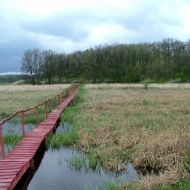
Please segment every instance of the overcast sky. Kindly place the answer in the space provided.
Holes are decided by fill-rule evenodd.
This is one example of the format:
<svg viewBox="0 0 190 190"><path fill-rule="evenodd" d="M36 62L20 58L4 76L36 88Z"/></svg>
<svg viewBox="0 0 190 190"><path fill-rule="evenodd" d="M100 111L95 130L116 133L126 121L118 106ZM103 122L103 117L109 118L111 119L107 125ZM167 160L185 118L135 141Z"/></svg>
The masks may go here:
<svg viewBox="0 0 190 190"><path fill-rule="evenodd" d="M44 50L49 49L60 52L69 53L78 50L82 50L102 44L125 43L131 43L148 42L161 41L165 38L173 38L186 42L190 37L190 0L0 0L0 73L9 72L20 72L21 62L23 53L26 49L37 48Z"/></svg>

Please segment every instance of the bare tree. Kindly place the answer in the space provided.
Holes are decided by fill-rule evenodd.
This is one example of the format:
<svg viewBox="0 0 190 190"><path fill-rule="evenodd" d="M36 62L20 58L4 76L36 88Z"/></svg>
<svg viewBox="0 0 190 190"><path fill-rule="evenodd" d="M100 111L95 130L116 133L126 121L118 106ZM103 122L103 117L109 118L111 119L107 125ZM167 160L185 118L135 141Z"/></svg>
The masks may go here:
<svg viewBox="0 0 190 190"><path fill-rule="evenodd" d="M22 59L21 71L25 73L30 75L32 84L35 85L36 83L36 77L38 73L40 65L40 50L38 49L29 49L25 51L23 56Z"/></svg>

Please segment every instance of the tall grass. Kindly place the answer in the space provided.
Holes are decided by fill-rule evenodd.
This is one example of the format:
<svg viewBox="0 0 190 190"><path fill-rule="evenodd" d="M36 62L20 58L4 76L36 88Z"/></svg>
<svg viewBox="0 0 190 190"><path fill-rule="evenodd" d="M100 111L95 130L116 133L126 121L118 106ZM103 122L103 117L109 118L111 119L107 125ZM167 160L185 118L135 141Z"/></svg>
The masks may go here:
<svg viewBox="0 0 190 190"><path fill-rule="evenodd" d="M41 103L50 98L58 94L58 93L63 92L63 89L65 89L71 85L65 84L67 85L20 85L18 86L14 85L0 86L0 113L0 118L3 118L8 116L14 113L19 110L30 108L35 106L40 103ZM39 108L40 112L44 108Z"/></svg>
<svg viewBox="0 0 190 190"><path fill-rule="evenodd" d="M125 88L107 88L105 85L100 88L93 88L91 84L90 88L86 88L86 92L83 96L83 102L67 108L62 116L62 120L72 124L72 129L69 135L76 133L74 142L70 140L68 144L79 148L84 152L88 153L91 160L92 165L96 166L98 161L104 168L118 172L123 170L125 163L130 160L138 171L142 174L141 180L139 184L125 184L125 189L172 189L170 188L186 189L189 184L188 180L190 179L189 170L189 164L190 162L188 158L190 146L190 109L188 105L190 104L190 89L157 89L149 88L145 90L142 88L131 89ZM183 180L188 181L182 183Z"/></svg>
<svg viewBox="0 0 190 190"><path fill-rule="evenodd" d="M175 185L182 180L189 179L190 176L187 169L187 153L190 147L190 119L190 110L189 106L190 100L190 90L186 89L154 89L150 88L146 90L142 89L133 89L109 88L103 87L94 89L91 85L91 88L87 88L87 92L85 96L85 100L82 106L81 112L75 116L74 124L80 125L78 133L79 138L74 145L85 152L96 155L97 158L105 168L115 171L121 171L128 160L132 161L139 172L143 174L140 185L136 185L135 189L150 189L169 184ZM126 188L130 185L126 184Z"/></svg>

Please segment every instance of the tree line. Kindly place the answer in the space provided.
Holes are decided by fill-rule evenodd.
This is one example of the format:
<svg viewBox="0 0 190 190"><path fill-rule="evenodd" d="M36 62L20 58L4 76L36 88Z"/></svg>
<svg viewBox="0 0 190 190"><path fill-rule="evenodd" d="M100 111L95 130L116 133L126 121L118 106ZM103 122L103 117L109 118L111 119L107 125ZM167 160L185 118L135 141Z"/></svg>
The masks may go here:
<svg viewBox="0 0 190 190"><path fill-rule="evenodd" d="M0 83L4 84L7 83L7 84L10 83L11 84L15 82L22 81L26 81L30 78L29 77L28 75L14 74L8 74L6 75L0 75Z"/></svg>
<svg viewBox="0 0 190 190"><path fill-rule="evenodd" d="M31 83L33 84L45 82L49 84L54 83L61 83L74 81L79 82L97 83L102 82L125 82L130 83L141 82L148 79L154 82L164 82L168 81L175 82L183 82L190 81L190 41L184 42L174 39L169 38L163 40L160 42L145 43L129 44L123 44L101 45L82 51L76 51L70 54L62 53L58 53L52 50L29 49L25 51L22 60L21 71L26 74L29 74Z"/></svg>

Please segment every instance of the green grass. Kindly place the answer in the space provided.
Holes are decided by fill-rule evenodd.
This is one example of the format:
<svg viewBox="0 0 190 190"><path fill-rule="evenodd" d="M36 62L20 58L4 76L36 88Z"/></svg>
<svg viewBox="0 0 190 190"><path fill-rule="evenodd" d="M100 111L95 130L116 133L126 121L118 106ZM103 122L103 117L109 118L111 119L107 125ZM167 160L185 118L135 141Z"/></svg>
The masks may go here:
<svg viewBox="0 0 190 190"><path fill-rule="evenodd" d="M1 86L10 85L14 83L12 83L0 83Z"/></svg>
<svg viewBox="0 0 190 190"><path fill-rule="evenodd" d="M49 135L46 142L46 146L49 148L54 149L60 149L63 145L68 146L73 145L76 141L78 139L78 135L77 131L73 128L72 127L71 131L67 131L64 133L58 133L51 135Z"/></svg>
<svg viewBox="0 0 190 190"><path fill-rule="evenodd" d="M83 102L83 96L85 92L84 89L83 85L82 84L79 88L75 97L70 104L61 115L61 122L66 122L72 125L70 129L64 133L57 133L48 137L46 144L47 144L47 147L49 147L53 149L59 149L62 145L70 146L76 143L76 142L79 138L79 134L78 133L79 129L79 125L78 125L75 123L74 123L76 116L80 111L82 102Z"/></svg>
<svg viewBox="0 0 190 190"><path fill-rule="evenodd" d="M71 159L69 163L70 163L71 168L73 168L77 170L81 170L83 168L87 168L87 163L86 158L82 155L78 155L80 156L75 156Z"/></svg>
<svg viewBox="0 0 190 190"><path fill-rule="evenodd" d="M26 115L24 120L25 122L25 124L36 124L36 117L35 112L34 114L30 115L32 114L28 115ZM45 119L44 114L39 114L38 117L38 123L41 123L44 119L44 117Z"/></svg>
<svg viewBox="0 0 190 190"><path fill-rule="evenodd" d="M12 145L14 148L18 143L18 141L19 143L22 138L22 136L15 134L11 134L7 135L4 135L3 139L4 137L4 143L7 144Z"/></svg>
<svg viewBox="0 0 190 190"><path fill-rule="evenodd" d="M85 92L84 85L80 85L76 95L75 97L70 104L61 115L61 118L62 122L73 123L75 121L77 113L78 114L79 114L82 106L82 104L84 101L84 95L86 91Z"/></svg>
<svg viewBox="0 0 190 190"><path fill-rule="evenodd" d="M100 186L95 189L97 190L123 190L124 188L123 187L118 185L113 182L107 182L109 183L105 186L104 184L104 186L100 185ZM85 190L92 190L92 188L90 187L86 187Z"/></svg>
<svg viewBox="0 0 190 190"><path fill-rule="evenodd" d="M165 186L161 186L157 188L152 189L155 190L189 190L190 188L190 181L183 181L185 182L180 182L174 185L170 185L170 184Z"/></svg>

